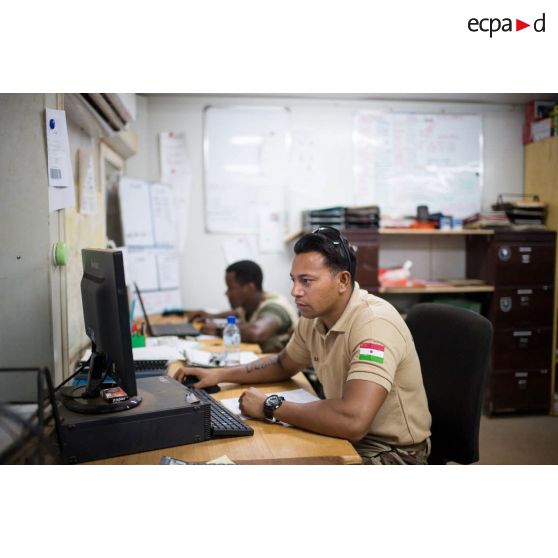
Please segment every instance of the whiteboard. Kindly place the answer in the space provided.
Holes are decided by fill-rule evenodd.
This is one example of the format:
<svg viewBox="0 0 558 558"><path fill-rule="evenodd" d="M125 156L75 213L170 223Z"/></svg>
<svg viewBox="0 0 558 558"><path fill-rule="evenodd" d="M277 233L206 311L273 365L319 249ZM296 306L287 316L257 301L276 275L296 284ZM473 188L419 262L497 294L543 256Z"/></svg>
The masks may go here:
<svg viewBox="0 0 558 558"><path fill-rule="evenodd" d="M393 113L377 111L360 111L355 115L354 132L354 204L359 205L375 204L380 205L382 216L416 215L416 206L427 205L431 213L439 212L456 217L463 218L480 211L482 202L482 123L480 115Z"/></svg>
<svg viewBox="0 0 558 558"><path fill-rule="evenodd" d="M283 107L206 107L205 112L204 141L204 171L206 227L209 232L252 234L258 232L258 215L263 211L285 212L289 157L288 142L289 110Z"/></svg>

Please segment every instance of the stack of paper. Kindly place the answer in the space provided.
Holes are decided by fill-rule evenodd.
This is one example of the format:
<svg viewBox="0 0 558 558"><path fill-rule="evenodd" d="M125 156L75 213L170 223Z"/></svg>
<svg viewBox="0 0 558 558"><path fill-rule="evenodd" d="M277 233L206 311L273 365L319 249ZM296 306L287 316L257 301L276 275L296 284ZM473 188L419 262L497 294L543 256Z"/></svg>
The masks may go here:
<svg viewBox="0 0 558 558"><path fill-rule="evenodd" d="M284 397L286 401L297 403L307 403L315 401L320 401L318 397L301 388L298 389L280 392L276 392L277 395ZM242 414L239 405L239 398L233 398L223 399L219 401L232 412L244 420L251 418ZM287 423L281 423L286 426L291 426Z"/></svg>
<svg viewBox="0 0 558 558"><path fill-rule="evenodd" d="M184 355L189 365L193 366L208 367L219 367L224 366L223 360L224 358L224 353L213 353L208 351L198 350L192 348L184 349ZM240 351L240 364L247 364L259 358L254 352L248 351Z"/></svg>

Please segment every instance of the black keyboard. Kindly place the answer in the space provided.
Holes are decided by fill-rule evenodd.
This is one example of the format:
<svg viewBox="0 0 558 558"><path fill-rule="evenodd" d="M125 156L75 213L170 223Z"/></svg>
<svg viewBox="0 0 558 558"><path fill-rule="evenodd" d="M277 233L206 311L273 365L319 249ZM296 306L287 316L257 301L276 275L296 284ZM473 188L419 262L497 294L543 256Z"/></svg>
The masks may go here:
<svg viewBox="0 0 558 558"><path fill-rule="evenodd" d="M168 360L134 360L134 368L136 372L144 371L149 370L159 370L166 374L166 367Z"/></svg>
<svg viewBox="0 0 558 558"><path fill-rule="evenodd" d="M254 432L252 428L246 424L237 416L230 411L222 404L204 391L203 389L189 388L192 393L202 402L206 402L210 404L211 425L211 437L222 437L245 436L253 435Z"/></svg>

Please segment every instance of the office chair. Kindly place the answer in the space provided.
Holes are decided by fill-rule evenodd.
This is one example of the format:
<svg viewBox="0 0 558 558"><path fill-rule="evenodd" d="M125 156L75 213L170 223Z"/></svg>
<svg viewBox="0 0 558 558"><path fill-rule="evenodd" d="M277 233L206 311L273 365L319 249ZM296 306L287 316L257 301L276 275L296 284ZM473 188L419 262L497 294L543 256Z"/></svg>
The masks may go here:
<svg viewBox="0 0 558 558"><path fill-rule="evenodd" d="M412 307L407 316L406 322L413 336L419 358L432 421L431 452L428 464L446 464L449 460L465 465L479 460L479 439L480 419L485 387L490 366L492 338L492 325L488 319L471 311L443 304L421 303Z"/></svg>

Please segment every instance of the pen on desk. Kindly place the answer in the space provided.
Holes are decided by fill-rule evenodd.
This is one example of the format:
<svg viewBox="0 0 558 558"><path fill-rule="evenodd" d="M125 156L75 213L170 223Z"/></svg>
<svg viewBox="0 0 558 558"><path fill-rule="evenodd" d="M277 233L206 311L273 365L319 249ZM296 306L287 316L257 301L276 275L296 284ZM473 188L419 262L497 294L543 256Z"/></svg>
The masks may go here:
<svg viewBox="0 0 558 558"><path fill-rule="evenodd" d="M130 314L130 327L132 327L135 309L136 302L136 298L134 297L132 300Z"/></svg>

